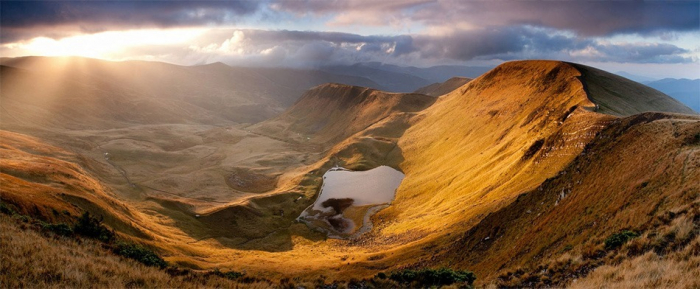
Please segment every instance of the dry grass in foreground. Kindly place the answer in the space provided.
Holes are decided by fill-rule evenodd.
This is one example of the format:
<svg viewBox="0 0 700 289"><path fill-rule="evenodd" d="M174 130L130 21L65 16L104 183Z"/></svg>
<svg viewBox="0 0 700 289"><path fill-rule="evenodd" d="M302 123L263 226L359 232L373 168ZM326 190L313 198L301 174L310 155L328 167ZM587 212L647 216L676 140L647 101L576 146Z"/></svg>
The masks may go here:
<svg viewBox="0 0 700 289"><path fill-rule="evenodd" d="M195 271L170 267L163 269L152 267L112 254L109 249L110 244L80 237L64 237L47 228L51 225L11 211L5 206L0 208L0 246L0 288L409 288L438 286L444 288L460 288L469 287L477 277L470 271L455 271L448 268L395 271L388 274L382 273L370 279L326 283L326 277L320 275L316 280L284 279L273 281L257 278L236 272L204 271Z"/></svg>
<svg viewBox="0 0 700 289"><path fill-rule="evenodd" d="M524 268L502 273L491 287L506 288L548 288L552 287L586 288L700 288L700 211L700 203L694 202L673 209L657 216L646 229L637 232L625 230L612 234L602 243L584 243L581 250L571 249L555 259L542 263L535 268L528 269Z"/></svg>
<svg viewBox="0 0 700 289"><path fill-rule="evenodd" d="M33 229L31 224L25 222L20 218L15 218L0 214L0 250L4 253L0 254L0 288L130 288L134 287L161 288L199 288L206 287L229 288L268 288L274 285L267 282L259 281L247 284L215 276L184 271L175 276L163 270L145 266L139 263L113 254L103 248L101 242L85 239L76 239L41 233Z"/></svg>
<svg viewBox="0 0 700 289"><path fill-rule="evenodd" d="M700 288L700 283L697 278L700 274L700 256L695 255L690 257L682 254L665 257L660 256L652 252L646 254L632 259L627 260L616 266L607 265L599 267L587 277L571 284L570 288ZM698 239L695 240L697 245Z"/></svg>
<svg viewBox="0 0 700 289"><path fill-rule="evenodd" d="M700 215L677 217L668 224L634 239L627 243L613 260L612 264L608 264L598 267L585 278L577 280L571 284L571 288L700 288L700 244L699 225Z"/></svg>

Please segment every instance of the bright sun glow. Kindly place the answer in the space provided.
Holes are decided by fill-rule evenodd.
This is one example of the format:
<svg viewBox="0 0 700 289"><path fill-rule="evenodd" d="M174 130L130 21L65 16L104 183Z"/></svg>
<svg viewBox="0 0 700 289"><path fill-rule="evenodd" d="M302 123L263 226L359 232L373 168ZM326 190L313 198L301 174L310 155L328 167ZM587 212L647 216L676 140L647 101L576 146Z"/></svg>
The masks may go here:
<svg viewBox="0 0 700 289"><path fill-rule="evenodd" d="M20 50L25 51L27 55L53 56L79 56L110 59L126 52L131 48L143 46L156 45L168 45L185 43L204 33L206 29L179 29L159 30L151 29L145 30L111 31L68 37L57 40L45 37L40 37L34 38L26 42L9 44L5 47L15 50Z"/></svg>

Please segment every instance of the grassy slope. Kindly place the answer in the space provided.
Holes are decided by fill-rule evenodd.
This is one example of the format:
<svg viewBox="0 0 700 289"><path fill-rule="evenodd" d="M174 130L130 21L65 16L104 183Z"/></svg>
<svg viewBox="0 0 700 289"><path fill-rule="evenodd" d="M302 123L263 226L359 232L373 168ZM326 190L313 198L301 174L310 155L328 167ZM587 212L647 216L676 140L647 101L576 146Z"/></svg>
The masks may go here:
<svg viewBox="0 0 700 289"><path fill-rule="evenodd" d="M136 237L150 239L149 235L144 233L143 221L134 209L114 197L109 188L104 186L83 168L94 163L57 147L45 144L37 139L24 135L4 131L0 131L0 154L2 158L0 165L0 178L2 182L0 193L1 199L18 207L20 213L34 216L49 221L59 221L78 214L83 210L89 211L94 215L104 217L107 224L119 231ZM97 167L92 169L105 169Z"/></svg>
<svg viewBox="0 0 700 289"><path fill-rule="evenodd" d="M486 214L508 203L519 194L535 187L545 179L552 176L579 153L583 146L610 117L589 112L582 108L593 106L577 79L579 72L568 65L558 62L512 62L500 66L456 91L443 97L436 104L426 111L423 119L408 130L398 143L404 151L406 160L401 166L407 176L398 191L395 205L381 213L384 219L391 220L383 230L383 234L400 234L411 230L441 234L469 227ZM541 148L528 158L523 156L539 140L543 140Z"/></svg>
<svg viewBox="0 0 700 289"><path fill-rule="evenodd" d="M170 207L179 205L173 202L157 205L146 199L141 203L117 198L110 189L95 178L91 172L111 169L99 163L60 148L46 144L36 138L11 132L0 131L0 154L3 158L0 162L0 200L15 206L20 214L29 215L49 222L60 221L70 221L85 210L96 216L103 217L106 225L120 233L127 239L134 238L160 249L160 253L176 262L182 254L187 255L190 265L192 256L206 256L201 247L186 245L198 236L194 233L207 235L209 230L223 229L226 234L231 234L231 228L219 223L207 224L206 219L198 222L191 213L174 216L172 212L165 211L169 208L173 211L181 211ZM206 244L204 251L211 250L213 244ZM228 222L242 216L228 216Z"/></svg>
<svg viewBox="0 0 700 289"><path fill-rule="evenodd" d="M325 84L315 87L307 92L288 110L279 116L253 127L253 129L267 135L271 135L287 139L291 139L301 142L307 141L328 145L333 145L359 132L397 112L414 112L422 110L429 106L435 101L434 97L418 94L388 93L368 88L338 84Z"/></svg>
<svg viewBox="0 0 700 289"><path fill-rule="evenodd" d="M145 226L154 239L150 244L159 247L169 261L185 266L195 268L216 266L249 268L251 272L271 271L277 274L289 270L286 265L279 267L280 261L284 264L294 264L299 262L299 251L304 256L303 260L315 260L295 270L295 274L318 274L309 272L325 272L330 267L339 266L338 261L344 252L325 245L322 236L309 231L304 225L293 225L293 220L308 204L316 192L321 174L338 160L357 168L364 166L375 166L389 158L396 168L401 159L399 154L388 153L395 145L398 138L409 125L414 111L427 106L434 98L422 95L410 95L404 100L400 94L383 94L374 90L355 99L351 93L345 100L363 103L367 109L366 113L375 117L375 123L357 121L356 130L366 129L355 136L359 141L344 142L331 149L333 153L305 169L311 172L302 174L300 179L282 182L281 194L265 194L227 206L222 206L214 210L199 213L201 217L195 218L190 204L173 201L159 201L158 205L152 203L150 199L142 200L148 203L135 203L139 198L130 198L131 204L138 208L134 215L144 219L133 222L140 226ZM61 191L83 196L86 184L77 184L73 187L67 187L58 181L51 192L42 192L22 203L22 207L29 207L31 203ZM95 209L98 216L109 212L109 206L102 206L100 199L109 199L99 195L87 202L78 202L74 199L64 202L48 202L55 205L74 203L82 209ZM112 169L95 162L90 162L92 172L99 172ZM315 256L307 255L313 248L325 247L324 251L331 255ZM77 155L65 152L70 155L69 165L78 167ZM264 253L249 250L262 250L272 252L287 251L296 248L292 254ZM26 139L18 140L15 146L26 146L27 140L40 141L22 135ZM63 150L52 146L45 154L54 156ZM122 165L119 154L111 151L110 158ZM356 110L348 109L345 118L352 119ZM118 230L127 230L108 220L108 224ZM40 171L37 175L52 175L52 171ZM17 173L28 173L21 170L29 170L29 166L22 166ZM22 195L19 189L11 192L13 197ZM390 105L382 106L380 102L388 99ZM279 209L285 209L285 216L279 216ZM382 107L378 112L371 108L375 106ZM351 134L357 131L347 130L344 134ZM33 182L27 186L39 186ZM306 197L297 202L299 196ZM80 174L89 174L83 170ZM230 260L241 260L234 263Z"/></svg>
<svg viewBox="0 0 700 289"><path fill-rule="evenodd" d="M286 113L287 121L275 123L274 132L298 142L305 140L294 133L317 133L315 142L334 142L350 136L331 148L327 156L309 167L309 173L289 182L291 192L310 197L318 186L320 174L336 161L359 168L367 168L386 162L403 170L407 177L398 192L394 205L375 216L375 231L354 242L325 241L298 224L287 226L295 216L271 217L277 207L304 208L303 203L295 203L296 196L267 195L252 199L242 206L226 208L202 215L202 222L235 234L234 219L244 216L245 230L262 235L255 242L279 247L283 252L274 252L276 248L264 248L269 252L254 251L258 247L234 248L227 246L231 239L221 238L186 244L159 239L178 254L168 259L186 265L246 268L251 272L260 272L308 275L324 273L331 278L362 277L401 266L436 265L481 266L481 260L503 256L501 251L475 251L473 255L459 246L459 241L470 242L461 235L481 222L481 226L489 226L487 214L512 208L518 195L532 191L571 163L599 131L616 121L615 117L590 111L595 106L581 80L581 72L570 64L550 61L528 61L506 63L448 95L423 112L418 112L431 102L416 94L408 104L398 95L353 88L335 100L318 93L305 97L314 100L312 108L298 108L295 114ZM587 187L586 192L597 192L597 183L606 178L599 168L590 177L595 186ZM475 269L482 280L495 277L486 268L501 269L491 264ZM604 149L600 154L612 159L617 156ZM251 222L264 214L266 222L260 223ZM524 223L512 230L526 229L530 226ZM335 90L332 84L317 89Z"/></svg>
<svg viewBox="0 0 700 289"><path fill-rule="evenodd" d="M259 282L244 284L221 278L188 274L173 276L160 269L145 266L135 261L114 255L105 250L100 243L92 240L76 240L71 238L54 236L40 233L32 229L28 225L0 213L0 247L5 248L0 256L0 287L7 288L130 288L138 287L157 288L269 288L272 284L265 282Z"/></svg>
<svg viewBox="0 0 700 289"><path fill-rule="evenodd" d="M692 244L687 246L682 250L666 256L661 256L652 252L622 261L618 264L604 265L598 268L588 276L570 284L570 288L696 288L700 287L700 281L696 276L700 276L700 258L696 252L700 246L700 238L696 237Z"/></svg>
<svg viewBox="0 0 700 289"><path fill-rule="evenodd" d="M356 170L364 170L387 164L397 169L403 158L396 144L398 139L414 120L415 112L424 108L434 101L433 97L415 94L386 93L370 89L336 84L328 84L316 88L310 91L283 115L255 126L251 130L271 135L275 138L297 145L311 145L319 143L330 146L322 158L310 165L300 168L298 176L278 184L277 190L273 193L250 197L246 201L223 207L204 213L199 220L212 228L225 228L217 234L246 241L245 248L254 248L269 251L289 250L292 245L290 240L293 235L314 239L318 237L305 230L299 230L298 226L290 226L298 215L312 203L321 183L321 177L325 171L337 164ZM308 141L299 136L312 135L308 127L315 127L317 131L314 138ZM279 211L284 210L284 216L280 216Z"/></svg>
<svg viewBox="0 0 700 289"><path fill-rule="evenodd" d="M671 211L678 212L691 206L700 205L700 122L700 118L647 113L622 119L614 123L600 133L573 162L553 178L549 179L537 188L521 196L509 206L491 214L459 238L445 255L449 263L472 268L485 279L489 279L502 268L534 267L571 249L580 253L591 247L599 246L605 238L624 229L644 232L653 228L655 220Z"/></svg>
<svg viewBox="0 0 700 289"><path fill-rule="evenodd" d="M439 257L425 258L427 254L439 255L445 242L452 240L455 233L467 230L480 222L488 215L510 204L521 194L533 190L550 177L554 177L581 153L586 144L601 130L616 121L614 117L588 111L594 104L588 100L590 96L579 81L581 72L568 63L544 61L508 62L440 100L424 113L424 118L408 130L399 143L407 160L401 165L407 176L399 189L395 203L374 218L380 221L380 231L367 238L367 242L385 243L388 247L416 243L403 248L404 255L378 262L382 264L395 264L407 266L438 264L469 267L488 278L499 269L517 264L507 262L516 252L498 254L494 252L470 251L469 246L473 246L491 234L486 233L465 248L463 244ZM521 223L511 226L501 226L499 230L542 230L542 226L533 228L529 224ZM596 183L606 181L608 170L600 170L598 166L590 181ZM528 257L536 257L537 250L529 247L515 259L525 263ZM661 157L668 151L661 150L648 152L651 157ZM543 140L541 147L532 154L528 153L539 139ZM596 185L584 189L592 194L602 190ZM569 213L560 212L551 218L572 217ZM605 151L600 153L614 160L618 155ZM644 137L635 135L640 144L646 142ZM463 263L460 258L478 260ZM538 247L546 245L533 241ZM642 86L634 92L644 91ZM627 176L623 171L619 176ZM665 177L673 180L673 175ZM647 168L643 165L635 168Z"/></svg>
<svg viewBox="0 0 700 289"><path fill-rule="evenodd" d="M628 116L648 111L671 112L690 114L696 114L693 110L676 100L655 89L645 86L620 76L613 74L588 66L577 64L570 64L582 73L582 80L585 85L591 99L594 103L598 104L597 112L619 116Z"/></svg>

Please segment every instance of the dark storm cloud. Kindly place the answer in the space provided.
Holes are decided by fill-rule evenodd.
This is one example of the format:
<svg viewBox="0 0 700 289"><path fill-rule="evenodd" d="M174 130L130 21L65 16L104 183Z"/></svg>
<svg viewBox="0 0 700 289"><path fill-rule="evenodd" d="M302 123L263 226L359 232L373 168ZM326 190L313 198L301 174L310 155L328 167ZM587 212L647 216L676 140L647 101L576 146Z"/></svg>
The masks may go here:
<svg viewBox="0 0 700 289"><path fill-rule="evenodd" d="M371 15L384 18L386 24L390 23L393 15L400 15L429 26L440 27L447 25L464 24L475 27L532 25L573 31L582 36L602 36L622 33L651 34L666 31L688 31L700 29L700 1L693 0L683 1L510 1L476 1L446 0L401 2L402 5L380 5L384 1L364 0L334 1L317 1L279 0L278 7L296 13L310 12L342 15L345 24L361 24ZM356 22L352 23L347 18L354 18Z"/></svg>
<svg viewBox="0 0 700 289"><path fill-rule="evenodd" d="M483 29L481 30L474 30L457 32L442 36L432 36L428 35L416 37L416 49L420 52L422 57L433 58L447 58L459 60L470 60L481 56L521 51L527 39L520 35L516 29Z"/></svg>
<svg viewBox="0 0 700 289"><path fill-rule="evenodd" d="M553 58L575 60L630 63L683 63L692 62L691 58L682 55L691 51L669 44L647 43L627 43L619 44L603 43L591 39L581 38L560 34L555 31L525 27L501 27L457 32L440 36L416 36L414 40L415 45L414 49L423 58L445 58L464 61L473 60L505 60L531 58Z"/></svg>
<svg viewBox="0 0 700 289"><path fill-rule="evenodd" d="M24 1L0 2L0 44L11 44L5 48L20 47L34 37L41 36L57 39L73 35L123 29L206 26L198 39L176 47L166 45L150 48L131 48L132 52L150 55L172 55L172 62L202 63L225 60L271 65L286 63L294 65L375 61L399 63L446 63L454 61L550 58L566 60L631 63L684 63L697 61L697 53L668 43L653 43L659 39L668 42L684 31L700 31L700 1L492 1L426 0L389 1L371 0L323 1L307 0L246 0L242 1ZM377 25L384 27L380 31L401 31L418 28L421 34L360 35L351 33L320 31L268 30L237 30L220 27L229 24L263 21L256 17L283 22L301 20L300 28L306 25L311 29L325 30L344 25L359 25L361 33L372 32L368 26ZM638 43L626 43L611 41L613 34L637 34L641 37L623 35L618 39L646 39Z"/></svg>
<svg viewBox="0 0 700 289"><path fill-rule="evenodd" d="M259 2L255 1L79 1L13 1L7 2L3 1L2 6L2 16L0 23L4 28L16 28L46 25L78 24L85 25L95 24L96 26L107 24L122 26L155 25L165 27L171 26L194 25L232 21L231 17L237 15L243 15L254 12L258 9Z"/></svg>
<svg viewBox="0 0 700 289"><path fill-rule="evenodd" d="M440 58L448 58L458 60L486 59L500 55L518 54L530 51L536 51L543 54L555 52L581 49L594 43L593 41L579 39L541 30L523 27L497 27L482 29L456 32L445 35L437 36L426 35L422 36L417 36L415 40L417 48L423 57Z"/></svg>
<svg viewBox="0 0 700 289"><path fill-rule="evenodd" d="M77 27L82 32L88 33L127 28L152 27L171 27L231 23L236 21L237 16L250 14L258 10L260 3L256 1L2 1L0 9L0 25L3 30L2 42L6 42L51 34L60 37L70 32L57 30L56 32L47 31L46 27L65 27L72 26Z"/></svg>
<svg viewBox="0 0 700 289"><path fill-rule="evenodd" d="M642 63L683 63L690 62L690 59L681 56L678 54L688 53L689 51L670 44L655 44L650 44L636 45L632 44L604 45L597 45L595 48L611 59L622 59L627 61L625 62Z"/></svg>
<svg viewBox="0 0 700 289"><path fill-rule="evenodd" d="M277 11L285 11L300 15L324 15L337 19L331 23L350 24L389 25L398 20L422 24L428 27L445 27L463 25L474 27L503 27L529 25L569 30L583 36L601 36L619 33L631 33L657 35L666 31L681 31L700 30L700 1L692 0L682 1L502 1L422 0L388 1L366 0L330 1L320 0L279 0L261 1L244 0L238 1L0 1L0 26L9 34L18 34L33 27L71 25L78 25L85 33L117 28L154 26L163 27L234 23L237 17L254 13L270 7ZM280 17L272 13L266 17ZM12 35L5 35L9 38L18 38Z"/></svg>
<svg viewBox="0 0 700 289"><path fill-rule="evenodd" d="M620 33L635 33L644 34L659 31L686 31L700 29L699 2L695 1L482 1L457 1L451 3L453 11L470 13L466 16L479 23L498 25L514 25L527 24L569 30L585 36L599 36ZM431 22L441 11L427 9L423 15L425 21Z"/></svg>
<svg viewBox="0 0 700 289"><path fill-rule="evenodd" d="M330 43L317 41L305 44L299 48L296 52L295 56L299 61L310 62L326 62L330 60L334 52L335 48Z"/></svg>
<svg viewBox="0 0 700 289"><path fill-rule="evenodd" d="M317 49L320 49L319 43L325 43L337 47L348 44L356 50L367 52L378 52L385 51L392 47L390 54L393 56L398 56L415 51L413 43L413 37L408 35L386 36L376 35L366 36L348 33L334 32L304 31L274 30L239 30L244 33L246 44L251 47L291 46L296 47L300 47L311 43L315 43ZM231 32L227 35L230 37Z"/></svg>
<svg viewBox="0 0 700 289"><path fill-rule="evenodd" d="M351 10L372 10L381 9L385 12L394 12L415 7L421 5L435 2L435 0L415 0L393 1L356 0L337 1L319 0L279 0L273 2L276 6L284 10L293 12L299 14L316 14L341 12Z"/></svg>
<svg viewBox="0 0 700 289"><path fill-rule="evenodd" d="M692 58L684 55L691 51L669 44L647 43L630 43L614 44L591 39L575 37L550 29L516 26L518 27L497 27L455 32L442 35L431 35L365 36L347 33L326 32L245 30L228 31L225 39L218 33L219 38L201 41L201 48L213 42L218 49L208 50L218 52L220 57L226 57L226 51L236 51L241 47L246 55L265 55L255 60L263 63L273 55L274 60L297 66L336 63L351 63L361 61L376 61L402 63L414 61L419 62L428 62L436 60L451 60L456 61L530 59L534 58L579 61L615 62L626 63L682 63L693 62Z"/></svg>
<svg viewBox="0 0 700 289"><path fill-rule="evenodd" d="M348 33L336 32L308 31L273 30L243 30L248 38L253 39L255 43L261 44L293 41L298 42L323 41L337 43L350 43L354 44L365 43L384 43L403 42L410 41L410 36L403 35L397 36L366 36Z"/></svg>
<svg viewBox="0 0 700 289"><path fill-rule="evenodd" d="M413 44L413 37L408 35L386 36L366 36L348 33L280 30L276 31L243 29L239 30L226 29L215 32L196 39L190 49L197 54L205 55L204 62L221 61L232 63L236 62L251 65L258 65L313 66L318 66L327 64L350 63L400 57L415 52L416 48Z"/></svg>

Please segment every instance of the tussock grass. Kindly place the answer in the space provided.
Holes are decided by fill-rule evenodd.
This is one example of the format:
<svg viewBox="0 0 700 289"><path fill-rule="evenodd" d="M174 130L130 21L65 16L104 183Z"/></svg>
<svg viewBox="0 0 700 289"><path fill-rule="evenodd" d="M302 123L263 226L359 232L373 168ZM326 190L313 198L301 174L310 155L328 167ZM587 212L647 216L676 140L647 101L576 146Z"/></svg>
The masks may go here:
<svg viewBox="0 0 700 289"><path fill-rule="evenodd" d="M76 239L53 234L47 235L32 229L31 224L23 222L21 219L0 215L0 253L0 288L119 288L136 287L159 288L214 288L269 288L271 283L263 281L255 281L249 284L242 283L215 276L185 271L172 275L163 270L146 266L137 262L113 254L104 248L101 242L88 239Z"/></svg>
<svg viewBox="0 0 700 289"><path fill-rule="evenodd" d="M592 240L551 260L543 262L535 268L519 268L501 274L496 282L490 285L501 287L538 287L551 286L558 287L571 286L575 288L698 288L700 272L700 226L697 222L700 215L700 204L691 203L658 214L651 226L645 231L639 234L626 230L612 234L603 241Z"/></svg>
<svg viewBox="0 0 700 289"><path fill-rule="evenodd" d="M696 237L692 245L682 251L666 256L660 256L651 251L634 258L628 259L617 265L604 265L593 271L588 277L572 283L570 288L696 288L700 287L700 280L696 277L700 275L700 256L691 254L689 251L700 247L700 238Z"/></svg>

